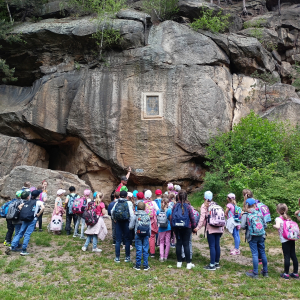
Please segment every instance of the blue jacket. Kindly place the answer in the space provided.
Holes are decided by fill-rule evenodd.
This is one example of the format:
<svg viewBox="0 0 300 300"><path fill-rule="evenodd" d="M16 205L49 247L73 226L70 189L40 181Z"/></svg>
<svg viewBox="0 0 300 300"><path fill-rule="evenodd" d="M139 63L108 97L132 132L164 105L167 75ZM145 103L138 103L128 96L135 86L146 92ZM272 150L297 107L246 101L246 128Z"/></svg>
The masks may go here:
<svg viewBox="0 0 300 300"><path fill-rule="evenodd" d="M115 204L116 204L116 200L115 200L111 202L108 206L107 212L108 210L108 215L111 216L111 211Z"/></svg>

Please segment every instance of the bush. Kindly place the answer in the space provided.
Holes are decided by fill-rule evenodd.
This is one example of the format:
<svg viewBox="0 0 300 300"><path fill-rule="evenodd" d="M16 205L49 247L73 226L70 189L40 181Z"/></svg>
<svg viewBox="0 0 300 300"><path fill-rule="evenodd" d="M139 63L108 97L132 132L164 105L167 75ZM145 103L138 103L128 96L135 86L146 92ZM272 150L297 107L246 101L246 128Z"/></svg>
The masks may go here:
<svg viewBox="0 0 300 300"><path fill-rule="evenodd" d="M178 0L144 0L143 3L143 10L150 14L154 12L157 18L161 21L169 20L173 18L175 14L179 11L178 4Z"/></svg>

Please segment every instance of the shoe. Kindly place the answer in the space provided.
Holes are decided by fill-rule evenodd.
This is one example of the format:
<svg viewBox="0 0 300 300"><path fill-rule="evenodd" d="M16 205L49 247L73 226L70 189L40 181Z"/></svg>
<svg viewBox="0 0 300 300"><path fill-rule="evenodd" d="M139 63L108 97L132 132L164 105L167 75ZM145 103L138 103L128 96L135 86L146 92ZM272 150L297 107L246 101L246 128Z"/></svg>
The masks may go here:
<svg viewBox="0 0 300 300"><path fill-rule="evenodd" d="M114 260L116 263L120 263L120 259L119 258L115 258Z"/></svg>
<svg viewBox="0 0 300 300"><path fill-rule="evenodd" d="M26 256L31 254L29 253L25 250L21 250L23 251L19 254L22 256Z"/></svg>
<svg viewBox="0 0 300 300"><path fill-rule="evenodd" d="M217 269L215 268L217 267L208 265L203 268L206 270L214 271Z"/></svg>
<svg viewBox="0 0 300 300"><path fill-rule="evenodd" d="M144 267L144 271L147 271L151 268L148 266L146 267Z"/></svg>
<svg viewBox="0 0 300 300"><path fill-rule="evenodd" d="M97 252L98 253L102 252L102 249L96 248L91 250L93 251L91 252Z"/></svg>
<svg viewBox="0 0 300 300"><path fill-rule="evenodd" d="M159 258L159 262L164 262L164 258Z"/></svg>
<svg viewBox="0 0 300 300"><path fill-rule="evenodd" d="M290 273L289 276L295 279L299 279L299 275L296 273Z"/></svg>
<svg viewBox="0 0 300 300"><path fill-rule="evenodd" d="M175 244L171 244L170 246L171 248L175 248Z"/></svg>
<svg viewBox="0 0 300 300"><path fill-rule="evenodd" d="M230 253L230 255L240 255L240 250L236 249L233 249Z"/></svg>
<svg viewBox="0 0 300 300"><path fill-rule="evenodd" d="M220 269L220 264L219 263L215 263L215 267L216 269Z"/></svg>
<svg viewBox="0 0 300 300"><path fill-rule="evenodd" d="M10 255L11 249L11 247L7 247L5 251L5 254Z"/></svg>
<svg viewBox="0 0 300 300"><path fill-rule="evenodd" d="M268 274L268 272L263 272L265 271L261 270L261 275L262 273L263 277L269 277Z"/></svg>
<svg viewBox="0 0 300 300"><path fill-rule="evenodd" d="M70 231L67 231L66 234L69 235L70 235Z"/></svg>
<svg viewBox="0 0 300 300"><path fill-rule="evenodd" d="M182 266L182 262L177 262L177 268L181 268Z"/></svg>
<svg viewBox="0 0 300 300"><path fill-rule="evenodd" d="M240 253L240 249L236 249L236 255L240 255L241 251Z"/></svg>
<svg viewBox="0 0 300 300"><path fill-rule="evenodd" d="M191 263L187 263L187 269L191 269L195 267L195 265Z"/></svg>
<svg viewBox="0 0 300 300"><path fill-rule="evenodd" d="M122 249L125 250L125 245L124 246L123 244Z"/></svg>
<svg viewBox="0 0 300 300"><path fill-rule="evenodd" d="M10 247L11 247L11 244L7 242L6 242L5 246Z"/></svg>
<svg viewBox="0 0 300 300"><path fill-rule="evenodd" d="M80 239L85 240L86 240L86 237L82 236L84 237L80 236Z"/></svg>
<svg viewBox="0 0 300 300"><path fill-rule="evenodd" d="M133 246L131 244L130 246L130 250L133 250Z"/></svg>
<svg viewBox="0 0 300 300"><path fill-rule="evenodd" d="M164 258L164 262L168 261L167 260L167 258Z"/></svg>
<svg viewBox="0 0 300 300"><path fill-rule="evenodd" d="M132 268L139 271L141 270L140 266L136 266L136 265Z"/></svg>
<svg viewBox="0 0 300 300"><path fill-rule="evenodd" d="M80 249L83 249L81 250L85 252L87 249L88 248L84 246Z"/></svg>
<svg viewBox="0 0 300 300"><path fill-rule="evenodd" d="M262 263L262 259L259 259L259 265L263 264Z"/></svg>
<svg viewBox="0 0 300 300"><path fill-rule="evenodd" d="M130 262L130 260L131 262L130 257L126 257L124 261L125 262Z"/></svg>
<svg viewBox="0 0 300 300"><path fill-rule="evenodd" d="M36 232L38 230L36 228L32 231Z"/></svg>
<svg viewBox="0 0 300 300"><path fill-rule="evenodd" d="M152 258L155 258L155 254L150 254L151 259Z"/></svg>
<svg viewBox="0 0 300 300"><path fill-rule="evenodd" d="M258 274L254 274L253 272L246 272L245 274L249 277L257 279L258 278Z"/></svg>
<svg viewBox="0 0 300 300"><path fill-rule="evenodd" d="M4 244L5 247L6 245L6 239L3 244Z"/></svg>
<svg viewBox="0 0 300 300"><path fill-rule="evenodd" d="M39 232L43 232L43 229L39 229Z"/></svg>
<svg viewBox="0 0 300 300"><path fill-rule="evenodd" d="M73 234L74 239L75 238L78 237L78 234Z"/></svg>
<svg viewBox="0 0 300 300"><path fill-rule="evenodd" d="M112 245L114 245L115 247L116 243L114 240Z"/></svg>
<svg viewBox="0 0 300 300"><path fill-rule="evenodd" d="M289 274L282 273L281 275L280 273L280 277L284 278L285 279L290 279L289 276Z"/></svg>

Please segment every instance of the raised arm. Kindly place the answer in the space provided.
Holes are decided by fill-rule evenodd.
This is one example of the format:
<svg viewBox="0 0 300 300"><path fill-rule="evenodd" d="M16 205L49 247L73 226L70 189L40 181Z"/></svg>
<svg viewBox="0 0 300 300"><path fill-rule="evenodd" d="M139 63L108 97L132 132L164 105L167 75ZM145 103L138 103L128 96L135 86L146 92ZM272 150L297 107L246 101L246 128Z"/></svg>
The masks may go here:
<svg viewBox="0 0 300 300"><path fill-rule="evenodd" d="M131 172L131 167L128 167L128 172L126 176L128 180L129 179Z"/></svg>

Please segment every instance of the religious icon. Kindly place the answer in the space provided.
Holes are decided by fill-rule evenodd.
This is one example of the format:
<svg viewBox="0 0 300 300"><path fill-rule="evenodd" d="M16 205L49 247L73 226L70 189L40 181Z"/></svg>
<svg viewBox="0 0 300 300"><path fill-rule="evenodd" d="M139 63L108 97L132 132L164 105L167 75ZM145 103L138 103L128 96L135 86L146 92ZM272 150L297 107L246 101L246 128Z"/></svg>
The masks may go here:
<svg viewBox="0 0 300 300"><path fill-rule="evenodd" d="M159 115L159 97L157 96L147 96L146 99L146 115L148 116L152 116Z"/></svg>

